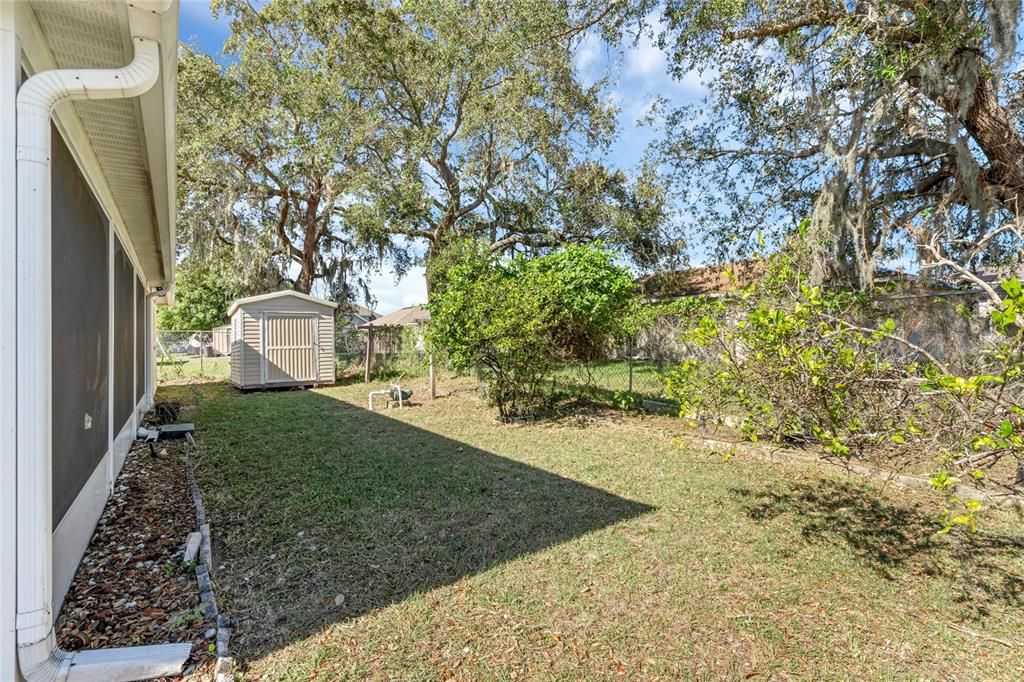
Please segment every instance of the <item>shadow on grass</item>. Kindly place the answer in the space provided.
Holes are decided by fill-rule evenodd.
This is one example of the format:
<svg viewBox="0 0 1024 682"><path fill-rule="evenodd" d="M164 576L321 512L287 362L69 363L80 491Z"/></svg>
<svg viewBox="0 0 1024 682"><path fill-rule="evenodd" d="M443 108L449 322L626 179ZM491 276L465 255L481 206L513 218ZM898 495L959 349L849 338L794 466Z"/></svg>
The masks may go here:
<svg viewBox="0 0 1024 682"><path fill-rule="evenodd" d="M647 512L651 507L486 451L317 392L301 391L228 395L204 388L209 394L201 401L196 420L201 451L198 471L214 533L217 580L222 609L239 623L234 643L244 658L254 658L320 630L325 624L349 619L506 562Z"/></svg>
<svg viewBox="0 0 1024 682"><path fill-rule="evenodd" d="M766 521L787 514L807 542L844 544L861 560L883 577L893 580L898 572L913 565L928 574L956 580L957 599L965 608L965 616L985 616L990 603L996 602L1015 607L1024 607L1024 577L1020 573L1024 560L1024 542L1019 538L981 529L975 533L954 533L939 536L940 520L911 506L899 506L881 497L878 491L864 485L821 479L811 483L794 481L781 490L755 490L735 487L732 492L744 500L747 516L756 521Z"/></svg>

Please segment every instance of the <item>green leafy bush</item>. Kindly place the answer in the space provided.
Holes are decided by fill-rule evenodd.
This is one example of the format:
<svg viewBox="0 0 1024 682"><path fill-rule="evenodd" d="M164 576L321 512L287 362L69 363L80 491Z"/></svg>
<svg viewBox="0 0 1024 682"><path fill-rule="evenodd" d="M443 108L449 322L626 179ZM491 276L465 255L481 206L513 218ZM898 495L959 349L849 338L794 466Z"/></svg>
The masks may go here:
<svg viewBox="0 0 1024 682"><path fill-rule="evenodd" d="M230 305L241 293L238 287L232 284L228 272L233 265L226 257L210 261L187 260L178 267L175 274L175 290L174 305L157 307L157 327L161 329L186 330L207 330L228 323L227 310Z"/></svg>
<svg viewBox="0 0 1024 682"><path fill-rule="evenodd" d="M430 276L434 287L430 304L431 320L428 337L432 345L445 351L454 370L478 369L487 385L489 398L497 407L502 420L537 414L548 399L544 385L560 362L592 359L609 340L624 333L633 301L633 282L627 270L615 264L612 254L601 246L571 246L538 258L515 257L510 259L493 256L483 244L469 241L452 246L434 262Z"/></svg>
<svg viewBox="0 0 1024 682"><path fill-rule="evenodd" d="M685 342L711 360L688 359L666 374L666 393L679 403L681 414L691 426L709 427L728 422L753 440L812 444L831 458L867 460L891 470L933 470L932 485L954 495L957 482L969 476L979 486L989 480L984 471L1009 458L1012 463L1009 480L1004 466L1001 486L1020 484L1024 447L1024 381L1024 337L1017 321L1024 310L1024 290L1015 279L1004 283L1005 300L991 315L999 337L956 373L922 348L901 337L892 319L873 325L868 324L870 299L858 294L825 291L808 285L788 257L778 255L769 262L765 278L713 306L691 306ZM960 526L974 528L979 504L953 496L944 529Z"/></svg>

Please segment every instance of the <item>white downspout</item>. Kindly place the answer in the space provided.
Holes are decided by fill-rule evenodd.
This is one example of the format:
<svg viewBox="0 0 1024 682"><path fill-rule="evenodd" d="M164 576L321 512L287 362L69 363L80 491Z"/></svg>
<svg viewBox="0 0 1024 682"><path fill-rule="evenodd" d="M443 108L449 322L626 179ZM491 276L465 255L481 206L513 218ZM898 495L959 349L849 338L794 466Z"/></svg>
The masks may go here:
<svg viewBox="0 0 1024 682"><path fill-rule="evenodd" d="M184 644L73 652L57 649L52 615L51 402L52 380L51 267L51 138L50 117L53 107L64 100L133 98L147 91L157 82L160 66L158 43L134 37L135 59L122 69L61 69L42 72L25 81L17 95L17 602L16 627L20 673L28 680L126 680L178 674L192 646Z"/></svg>

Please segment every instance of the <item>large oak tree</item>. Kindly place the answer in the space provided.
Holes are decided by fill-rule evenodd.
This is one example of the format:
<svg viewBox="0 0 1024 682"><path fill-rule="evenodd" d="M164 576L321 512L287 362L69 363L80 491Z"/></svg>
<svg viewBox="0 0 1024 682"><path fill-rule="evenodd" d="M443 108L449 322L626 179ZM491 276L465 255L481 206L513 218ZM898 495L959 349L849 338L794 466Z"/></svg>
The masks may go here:
<svg viewBox="0 0 1024 682"><path fill-rule="evenodd" d="M271 262L302 291L319 279L330 280L341 294L356 288L351 274L387 260L400 272L412 262L430 260L449 244L466 237L486 238L494 251L540 252L566 242L606 241L644 268L673 253L675 245L666 235L664 188L649 168L632 177L606 163L607 150L615 134L615 109L607 101L604 81L585 86L573 69L573 51L584 33L614 19L618 7L547 0L507 0L485 3L450 0L411 0L399 4L369 0L272 0L257 8L242 0L216 0L215 7L231 17L232 35L226 47L228 66L185 52L181 69L183 220L199 241L205 237L250 254L252 262Z"/></svg>
<svg viewBox="0 0 1024 682"><path fill-rule="evenodd" d="M1015 37L1021 6L1017 0L670 0L664 9L665 29L660 38L671 53L676 74L700 69L710 90L705 102L671 112L659 156L673 165L686 199L697 207L698 225L726 252L773 225L788 230L806 216L812 216L810 238L818 254L812 266L821 279L837 278L869 288L879 263L915 260L944 274L975 281L969 271L1012 258L1020 245L1020 209L1024 195L1024 154L1020 61L1015 56Z"/></svg>
<svg viewBox="0 0 1024 682"><path fill-rule="evenodd" d="M221 248L232 248L248 282L275 271L278 281L264 281L265 287L277 287L284 280L306 293L318 279L325 281L337 296L348 297L356 265L379 254L371 245L359 240L348 224L351 194L359 184L362 171L359 163L360 105L317 62L318 54L303 41L299 26L285 20L274 21L268 16L251 25L237 21L225 49L230 58L226 66L183 47L179 60L178 147L180 218L186 249L201 257L213 255ZM252 10L233 3L220 3L247 16Z"/></svg>

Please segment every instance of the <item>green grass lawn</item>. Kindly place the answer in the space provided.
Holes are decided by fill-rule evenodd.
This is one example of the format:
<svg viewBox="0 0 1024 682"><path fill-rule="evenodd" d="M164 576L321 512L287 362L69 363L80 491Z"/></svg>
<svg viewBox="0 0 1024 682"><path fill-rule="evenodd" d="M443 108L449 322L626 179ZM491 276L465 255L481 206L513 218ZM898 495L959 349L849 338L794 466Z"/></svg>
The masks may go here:
<svg viewBox="0 0 1024 682"><path fill-rule="evenodd" d="M976 536L936 536L941 498L892 486L884 489L821 465L720 458L679 448L672 418L611 414L516 426L500 425L470 391L400 410L368 412L362 383L319 390L242 394L223 384L161 387L160 397L197 405L186 417L197 424L199 478L213 530L219 607L237 622L232 644L244 666L244 679L595 679L625 676L637 679L1020 679L1024 664L1024 541L1019 518L1005 511L988 512ZM412 384L419 402L426 387Z"/></svg>
<svg viewBox="0 0 1024 682"><path fill-rule="evenodd" d="M181 356L164 357L157 358L157 374L158 382L163 384L190 383L215 379L226 380L230 378L230 357L226 356L213 357Z"/></svg>
<svg viewBox="0 0 1024 682"><path fill-rule="evenodd" d="M634 361L632 368L632 383L630 379L630 365L628 361L619 360L564 367L555 373L555 382L571 393L583 389L584 394L588 389L597 398L610 396L617 392L631 391L647 398L658 399L662 397L664 392L664 384L659 375L663 368L653 361Z"/></svg>

